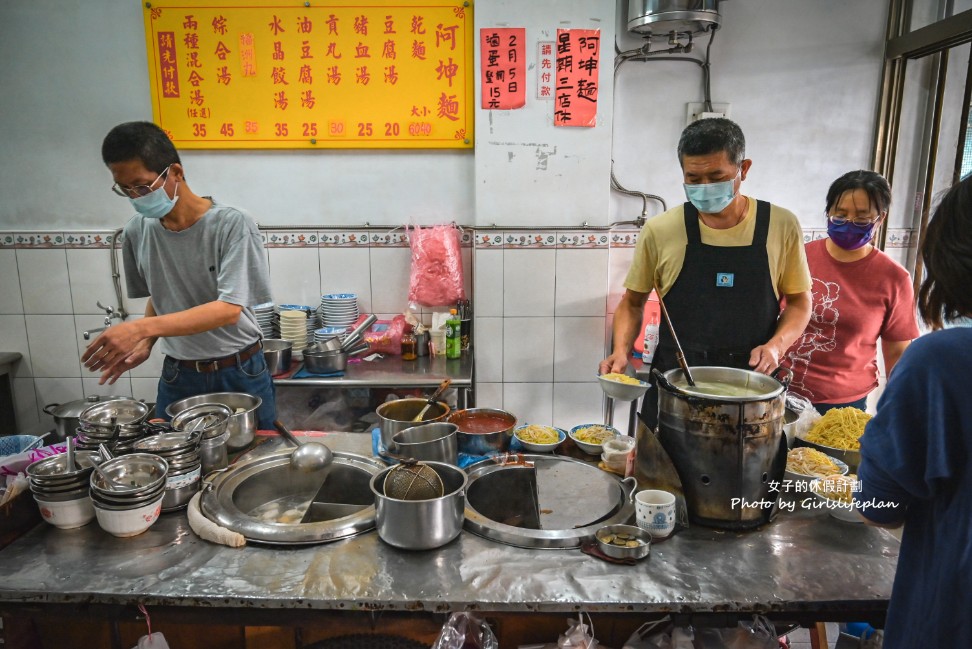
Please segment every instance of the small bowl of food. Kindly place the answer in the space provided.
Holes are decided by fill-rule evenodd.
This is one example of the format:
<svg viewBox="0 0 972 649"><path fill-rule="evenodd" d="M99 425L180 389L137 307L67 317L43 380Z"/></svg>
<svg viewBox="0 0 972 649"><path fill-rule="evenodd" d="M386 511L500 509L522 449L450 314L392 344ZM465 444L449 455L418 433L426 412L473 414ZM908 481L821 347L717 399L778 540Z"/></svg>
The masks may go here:
<svg viewBox="0 0 972 649"><path fill-rule="evenodd" d="M630 401L641 398L649 388L650 384L622 373L599 374L598 379L604 392L608 396L621 401Z"/></svg>
<svg viewBox="0 0 972 649"><path fill-rule="evenodd" d="M515 427L513 432L514 436L524 448L530 451L541 453L554 451L566 438L566 433L561 429L549 426L534 424L526 424Z"/></svg>
<svg viewBox="0 0 972 649"><path fill-rule="evenodd" d="M784 478L792 482L786 485L804 485L796 488L801 492L806 492L812 480L833 475L846 475L850 469L847 464L836 458L827 455L816 449L809 447L800 447L789 450L787 457L787 461Z"/></svg>
<svg viewBox="0 0 972 649"><path fill-rule="evenodd" d="M832 516L843 521L862 524L863 520L859 515L853 501L854 493L859 490L857 476L853 474L846 475L834 475L821 478L815 478L810 484L810 489L818 503L817 507L824 509Z"/></svg>
<svg viewBox="0 0 972 649"><path fill-rule="evenodd" d="M620 431L613 427L599 424L584 424L573 427L569 432L569 436L580 449L586 453L593 455L600 455L602 452L602 447L603 443L620 435Z"/></svg>
<svg viewBox="0 0 972 649"><path fill-rule="evenodd" d="M642 559L649 554L652 537L648 532L636 526L619 524L603 526L596 531L595 536L599 549L607 556L618 559Z"/></svg>

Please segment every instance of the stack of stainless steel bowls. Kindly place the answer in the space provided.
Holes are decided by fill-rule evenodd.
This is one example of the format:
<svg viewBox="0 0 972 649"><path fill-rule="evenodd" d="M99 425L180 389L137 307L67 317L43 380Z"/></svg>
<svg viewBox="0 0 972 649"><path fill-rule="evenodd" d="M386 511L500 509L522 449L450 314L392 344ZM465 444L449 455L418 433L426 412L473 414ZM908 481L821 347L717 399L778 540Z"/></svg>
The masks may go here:
<svg viewBox="0 0 972 649"><path fill-rule="evenodd" d="M174 430L190 432L200 435L200 449L202 474L206 475L212 471L228 468L228 443L230 436L229 424L233 411L226 405L219 403L203 403L188 408L173 417L171 424Z"/></svg>
<svg viewBox="0 0 972 649"><path fill-rule="evenodd" d="M201 469L200 442L202 433L196 432L175 431L143 438L136 441L134 447L135 452L152 454L165 459L168 468L162 503L162 512L179 510L187 506L189 501L198 490L200 485Z"/></svg>
<svg viewBox="0 0 972 649"><path fill-rule="evenodd" d="M131 453L135 441L145 433L143 424L149 415L150 407L143 402L132 399L119 399L99 403L86 408L79 416L79 425L77 431L78 448L84 450L96 450L99 444L110 443L113 453Z"/></svg>
<svg viewBox="0 0 972 649"><path fill-rule="evenodd" d="M137 535L148 529L159 516L165 494L168 464L164 458L146 453L133 453L108 460L100 465L100 471L93 472L90 477L90 495L99 525L106 531L116 536L124 537Z"/></svg>
<svg viewBox="0 0 972 649"><path fill-rule="evenodd" d="M29 487L45 521L58 527L66 529L83 526L94 518L95 514L89 495L89 479L95 463L101 460L97 452L79 451L75 453L75 466L69 469L66 454L61 454L39 460L29 465L26 470Z"/></svg>

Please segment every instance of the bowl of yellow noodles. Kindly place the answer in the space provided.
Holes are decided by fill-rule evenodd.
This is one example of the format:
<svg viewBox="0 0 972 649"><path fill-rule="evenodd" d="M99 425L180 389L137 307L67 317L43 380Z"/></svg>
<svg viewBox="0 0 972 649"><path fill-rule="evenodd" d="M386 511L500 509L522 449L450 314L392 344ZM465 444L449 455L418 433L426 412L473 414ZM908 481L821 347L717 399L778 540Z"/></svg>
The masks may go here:
<svg viewBox="0 0 972 649"><path fill-rule="evenodd" d="M630 401L641 398L650 387L648 383L622 373L606 373L598 376L602 389L608 396L621 401Z"/></svg>
<svg viewBox="0 0 972 649"><path fill-rule="evenodd" d="M513 432L514 436L526 450L540 453L554 451L566 438L566 432L556 427L535 424L526 424L515 427Z"/></svg>
<svg viewBox="0 0 972 649"><path fill-rule="evenodd" d="M785 484L788 490L791 488L801 493L808 491L812 480L834 475L844 475L848 473L849 469L848 465L837 458L831 457L812 447L799 447L791 449L788 453L784 479L791 481Z"/></svg>
<svg viewBox="0 0 972 649"><path fill-rule="evenodd" d="M852 471L860 465L860 438L864 431L866 425L872 416L858 409L849 407L830 409L804 433L796 437L795 447L811 447L848 465Z"/></svg>

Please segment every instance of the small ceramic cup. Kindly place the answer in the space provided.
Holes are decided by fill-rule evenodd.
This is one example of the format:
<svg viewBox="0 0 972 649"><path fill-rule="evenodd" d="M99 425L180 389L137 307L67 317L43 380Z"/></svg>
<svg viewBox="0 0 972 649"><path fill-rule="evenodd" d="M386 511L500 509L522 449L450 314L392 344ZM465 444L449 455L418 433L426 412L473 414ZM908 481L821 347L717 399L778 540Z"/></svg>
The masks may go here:
<svg viewBox="0 0 972 649"><path fill-rule="evenodd" d="M661 490L644 490L637 493L635 497L636 516L637 524L640 528L648 532L656 539L665 538L673 532L675 524L675 510L676 498L672 493Z"/></svg>

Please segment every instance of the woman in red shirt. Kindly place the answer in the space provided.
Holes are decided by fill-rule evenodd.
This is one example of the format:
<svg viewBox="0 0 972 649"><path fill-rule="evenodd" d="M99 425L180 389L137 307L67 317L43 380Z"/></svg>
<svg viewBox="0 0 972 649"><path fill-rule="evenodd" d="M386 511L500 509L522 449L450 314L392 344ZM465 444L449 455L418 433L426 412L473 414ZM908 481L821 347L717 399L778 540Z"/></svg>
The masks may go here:
<svg viewBox="0 0 972 649"><path fill-rule="evenodd" d="M787 351L788 364L795 374L789 388L806 397L821 414L832 408L847 407L865 409L867 396L878 384L877 342L880 338L886 374L890 372L908 345L918 334L911 277L905 269L871 244L876 227L886 218L891 198L888 181L876 172L861 170L847 173L835 180L828 190L826 202L828 238L806 244L807 259L813 281L811 318L805 331Z"/></svg>

